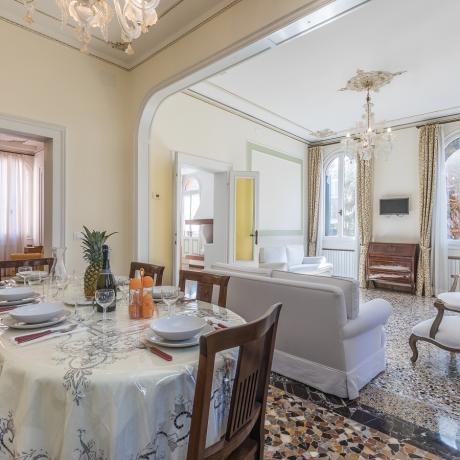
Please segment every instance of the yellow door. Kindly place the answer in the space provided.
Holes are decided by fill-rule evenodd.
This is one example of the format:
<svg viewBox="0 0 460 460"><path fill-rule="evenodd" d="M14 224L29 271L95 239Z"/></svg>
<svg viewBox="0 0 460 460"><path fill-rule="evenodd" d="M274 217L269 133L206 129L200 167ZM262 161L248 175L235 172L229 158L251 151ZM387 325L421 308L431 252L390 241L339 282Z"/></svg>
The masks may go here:
<svg viewBox="0 0 460 460"><path fill-rule="evenodd" d="M256 249L257 239L257 178L258 173L254 172L234 172L234 262L251 262L257 259Z"/></svg>

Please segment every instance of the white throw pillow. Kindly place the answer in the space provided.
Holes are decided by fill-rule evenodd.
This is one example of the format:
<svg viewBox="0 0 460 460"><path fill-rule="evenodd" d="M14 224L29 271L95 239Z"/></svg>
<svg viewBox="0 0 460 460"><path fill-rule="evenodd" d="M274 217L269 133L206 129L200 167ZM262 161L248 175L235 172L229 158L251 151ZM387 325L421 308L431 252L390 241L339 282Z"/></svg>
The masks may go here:
<svg viewBox="0 0 460 460"><path fill-rule="evenodd" d="M305 251L303 245L299 244L297 245L290 245L286 246L287 258L287 260L288 266L297 265L303 264L302 263L305 255Z"/></svg>
<svg viewBox="0 0 460 460"><path fill-rule="evenodd" d="M259 264L265 264L280 263L285 264L287 263L286 248L283 246L275 246L271 247L261 247L259 251Z"/></svg>

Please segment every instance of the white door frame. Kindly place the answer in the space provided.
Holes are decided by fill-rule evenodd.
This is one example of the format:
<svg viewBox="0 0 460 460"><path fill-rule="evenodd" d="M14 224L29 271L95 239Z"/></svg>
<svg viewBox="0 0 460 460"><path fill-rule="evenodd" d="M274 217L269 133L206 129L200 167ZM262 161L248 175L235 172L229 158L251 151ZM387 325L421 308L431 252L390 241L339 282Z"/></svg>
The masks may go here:
<svg viewBox="0 0 460 460"><path fill-rule="evenodd" d="M181 236L182 228L182 192L181 181L178 180L182 165L193 166L200 170L208 171L212 173L221 172L229 173L232 169L232 164L225 162L212 159L182 152L174 151L173 188L173 203L172 224L173 234L172 257L172 280L173 284L177 284L181 260L181 256L178 243Z"/></svg>
<svg viewBox="0 0 460 460"><path fill-rule="evenodd" d="M137 135L135 139L135 166L133 170L134 197L133 216L134 227L133 250L134 257L140 261L149 261L150 255L149 241L150 221L150 199L152 192L152 185L150 179L150 154L151 128L156 111L162 102L168 97L241 62L289 40L309 32L330 22L348 13L370 1L371 0L336 0L322 5L320 1L310 3L260 29L189 68L177 73L170 78L155 86L147 93L139 111L137 127Z"/></svg>
<svg viewBox="0 0 460 460"><path fill-rule="evenodd" d="M259 172L255 171L232 171L230 175L229 209L229 247L228 262L231 263L245 264L245 262L236 260L235 255L235 241L236 235L235 228L236 220L235 193L236 192L235 185L235 179L244 177L254 179L255 183L254 198L254 230L258 231L259 221ZM258 261L258 245L253 237L253 260L247 263L253 263Z"/></svg>
<svg viewBox="0 0 460 460"><path fill-rule="evenodd" d="M52 140L52 235L51 239L52 247L65 247L66 235L66 128L62 126L51 124L25 118L0 113L0 130L9 131L15 134L31 137L47 138Z"/></svg>

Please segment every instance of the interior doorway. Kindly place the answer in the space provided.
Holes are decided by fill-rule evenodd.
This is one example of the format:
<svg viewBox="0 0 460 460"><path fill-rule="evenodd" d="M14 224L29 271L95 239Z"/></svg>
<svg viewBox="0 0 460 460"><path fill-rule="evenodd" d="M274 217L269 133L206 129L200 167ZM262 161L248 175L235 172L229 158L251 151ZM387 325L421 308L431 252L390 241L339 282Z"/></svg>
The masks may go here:
<svg viewBox="0 0 460 460"><path fill-rule="evenodd" d="M2 199L0 203L0 260L8 260L38 258L51 255L52 233L52 140L44 137L0 129L0 195Z"/></svg>
<svg viewBox="0 0 460 460"><path fill-rule="evenodd" d="M228 257L228 212L230 164L198 156L175 152L175 182L174 186L175 194L174 229L173 262L173 282L177 282L180 269L200 270L218 261L226 261Z"/></svg>

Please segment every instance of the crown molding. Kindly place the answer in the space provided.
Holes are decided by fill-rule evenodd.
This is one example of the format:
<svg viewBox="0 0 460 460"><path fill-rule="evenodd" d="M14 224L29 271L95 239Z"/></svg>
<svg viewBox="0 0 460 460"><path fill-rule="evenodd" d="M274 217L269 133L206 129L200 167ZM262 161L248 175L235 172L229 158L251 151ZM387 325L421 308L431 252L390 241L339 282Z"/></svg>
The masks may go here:
<svg viewBox="0 0 460 460"><path fill-rule="evenodd" d="M244 0L234 0L220 8L208 11L186 26L178 30L173 38L165 40L156 47L151 48L148 53L139 56L138 60L128 63L122 59L118 59L114 56L108 56L104 51L105 46L112 49L111 44L106 42L99 36L92 34L92 41L101 47L101 50L90 49L87 55L100 61L114 66L122 70L129 72L135 69L149 60L188 36L239 3ZM0 15L0 20L9 24L17 27L64 46L80 53L80 49L81 45L75 37L75 26L69 22L65 25L66 29L62 30L54 30L52 35L46 30L48 26L34 23L34 28L30 27L23 23L17 21L17 16L13 10L15 7L10 7L6 14ZM48 24L61 23L61 19L36 8L36 13L41 15ZM159 15L159 20L170 13L181 4L185 0L178 0L172 5ZM21 0L14 0L16 7L24 8ZM124 51L117 51L121 56Z"/></svg>
<svg viewBox="0 0 460 460"><path fill-rule="evenodd" d="M309 145L308 140L284 129L240 110L222 103L192 89L187 89L181 92L188 96L189 96L232 114L252 122L302 143Z"/></svg>

